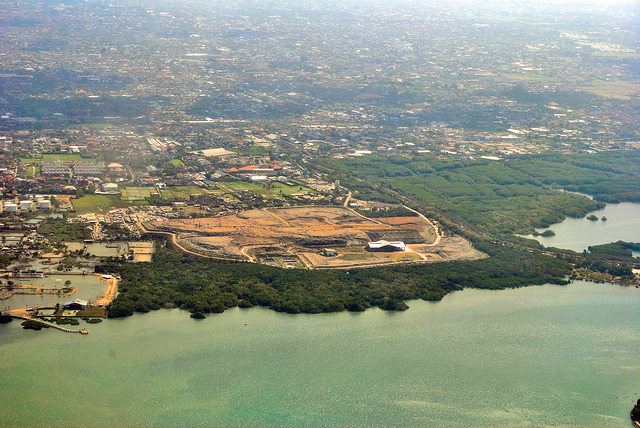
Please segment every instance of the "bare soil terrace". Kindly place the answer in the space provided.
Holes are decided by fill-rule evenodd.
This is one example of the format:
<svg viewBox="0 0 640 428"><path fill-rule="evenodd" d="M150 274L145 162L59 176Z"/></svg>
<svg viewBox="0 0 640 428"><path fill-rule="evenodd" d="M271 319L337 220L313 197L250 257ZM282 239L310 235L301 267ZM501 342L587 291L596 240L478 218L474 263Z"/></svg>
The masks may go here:
<svg viewBox="0 0 640 428"><path fill-rule="evenodd" d="M283 257L296 259L306 268L340 268L361 267L401 263L472 259L483 257L483 253L473 249L469 242L460 237L442 237L435 224L422 216L368 219L350 208L307 206L273 209L259 209L208 218L170 220L144 223L146 230L174 234L176 244L186 251L208 257L276 263ZM407 250L402 252L370 252L365 250L368 242L377 240L402 241L407 244ZM331 257L321 255L322 248L331 248L338 254Z"/></svg>

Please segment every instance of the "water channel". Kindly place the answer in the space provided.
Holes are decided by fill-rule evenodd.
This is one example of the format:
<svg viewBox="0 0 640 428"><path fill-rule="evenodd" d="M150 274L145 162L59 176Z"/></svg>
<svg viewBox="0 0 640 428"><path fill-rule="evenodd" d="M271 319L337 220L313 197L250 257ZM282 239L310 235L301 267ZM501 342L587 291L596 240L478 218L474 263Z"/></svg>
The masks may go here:
<svg viewBox="0 0 640 428"><path fill-rule="evenodd" d="M529 235L528 238L535 239L546 247L556 247L581 252L591 245L604 244L621 240L631 242L640 242L640 203L621 203L617 204L607 204L604 209L590 212L598 218L597 222L583 218L568 218L560 223L552 225L548 228L555 232L556 236L546 237ZM635 252L634 256L640 256L640 252ZM606 217L607 221L601 221L602 217ZM547 229L538 229L539 233Z"/></svg>
<svg viewBox="0 0 640 428"><path fill-rule="evenodd" d="M151 426L174 427L400 427L629 427L628 414L640 391L640 289L577 281L569 286L543 286L501 291L469 290L449 294L439 303L412 301L408 312L390 313L375 309L356 314L290 315L259 308L229 310L200 321L191 320L183 310L164 310L89 326L89 336L67 334L52 330L26 331L16 322L0 326L0 413L3 427L147 427Z"/></svg>

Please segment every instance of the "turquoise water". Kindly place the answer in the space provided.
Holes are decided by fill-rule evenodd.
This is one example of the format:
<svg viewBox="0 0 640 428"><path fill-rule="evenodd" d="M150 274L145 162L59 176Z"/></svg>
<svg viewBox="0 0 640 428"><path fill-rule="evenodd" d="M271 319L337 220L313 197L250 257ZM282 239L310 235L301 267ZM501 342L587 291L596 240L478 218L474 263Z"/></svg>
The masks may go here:
<svg viewBox="0 0 640 428"><path fill-rule="evenodd" d="M3 427L148 427L372 427L629 427L628 414L640 391L640 289L580 282L567 286L547 286L498 291L468 290L452 293L439 303L412 301L408 312L390 313L376 309L357 314L287 315L259 308L233 309L197 322L180 310L165 310L89 326L90 334L84 337L51 330L24 331L17 322L0 326L0 414Z"/></svg>
<svg viewBox="0 0 640 428"><path fill-rule="evenodd" d="M584 218L577 219L573 218L568 218L562 222L548 227L557 234L552 237L534 237L530 235L526 237L537 240L546 247L556 247L581 252L591 245L604 244L620 240L634 242L640 242L640 203L620 203L618 204L608 204L604 209L591 212L600 219L605 216L607 221L591 221ZM640 256L640 252L635 252L634 256ZM537 229L541 232L547 229Z"/></svg>

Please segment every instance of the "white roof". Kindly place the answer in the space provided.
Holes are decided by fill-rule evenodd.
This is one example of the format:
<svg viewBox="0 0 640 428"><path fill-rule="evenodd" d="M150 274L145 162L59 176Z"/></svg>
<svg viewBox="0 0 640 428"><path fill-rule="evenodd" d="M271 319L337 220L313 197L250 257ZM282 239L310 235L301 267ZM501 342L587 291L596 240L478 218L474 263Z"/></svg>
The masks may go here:
<svg viewBox="0 0 640 428"><path fill-rule="evenodd" d="M392 246L398 248L400 248L404 250L406 247L405 243L401 241L395 241L391 242L382 240L381 241L369 242L368 244L369 248L374 249L382 248L386 246Z"/></svg>
<svg viewBox="0 0 640 428"><path fill-rule="evenodd" d="M227 150L223 148L213 148L215 149L210 149L200 150L199 153L202 153L204 156L209 157L215 157L220 156L233 155L237 153L233 152Z"/></svg>
<svg viewBox="0 0 640 428"><path fill-rule="evenodd" d="M64 306L72 304L78 304L83 306L87 306L88 302L87 300L75 299L71 301L65 303Z"/></svg>

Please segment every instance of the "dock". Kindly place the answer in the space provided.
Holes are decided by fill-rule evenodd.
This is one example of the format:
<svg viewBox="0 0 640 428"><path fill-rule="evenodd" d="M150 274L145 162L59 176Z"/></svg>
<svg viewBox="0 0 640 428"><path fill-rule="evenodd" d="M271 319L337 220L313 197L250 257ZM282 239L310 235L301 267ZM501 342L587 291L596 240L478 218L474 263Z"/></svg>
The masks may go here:
<svg viewBox="0 0 640 428"><path fill-rule="evenodd" d="M66 328L50 322L35 318L18 315L11 314L10 316L17 319L21 319L31 321L35 321L64 332L71 333L88 334L88 330L84 329L75 330Z"/></svg>

